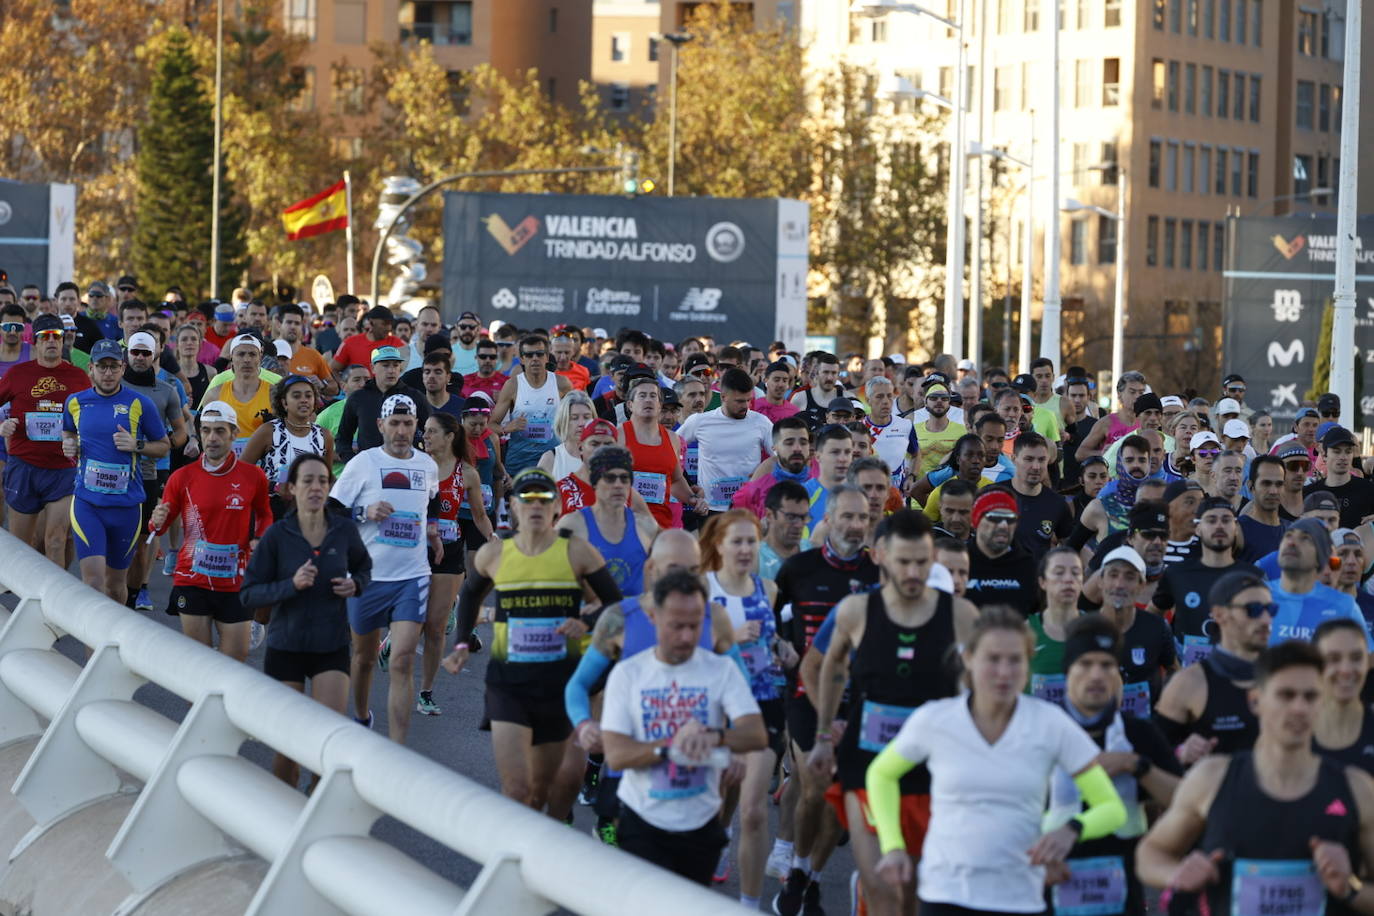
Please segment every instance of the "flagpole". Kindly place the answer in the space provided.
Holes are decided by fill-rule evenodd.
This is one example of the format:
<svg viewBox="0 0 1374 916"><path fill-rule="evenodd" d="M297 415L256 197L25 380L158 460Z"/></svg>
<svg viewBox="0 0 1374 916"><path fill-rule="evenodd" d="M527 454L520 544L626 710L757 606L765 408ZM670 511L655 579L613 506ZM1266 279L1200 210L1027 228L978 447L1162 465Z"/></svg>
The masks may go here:
<svg viewBox="0 0 1374 916"><path fill-rule="evenodd" d="M350 295L354 295L354 245L351 188L351 176L349 170L343 172L345 186L346 212L347 288Z"/></svg>

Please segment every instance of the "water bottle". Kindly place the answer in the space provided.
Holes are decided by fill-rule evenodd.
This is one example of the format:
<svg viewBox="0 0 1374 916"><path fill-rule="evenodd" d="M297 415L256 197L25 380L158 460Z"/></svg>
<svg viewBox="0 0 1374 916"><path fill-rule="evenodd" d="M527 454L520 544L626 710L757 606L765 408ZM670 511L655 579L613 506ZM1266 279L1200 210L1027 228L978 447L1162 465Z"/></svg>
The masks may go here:
<svg viewBox="0 0 1374 916"><path fill-rule="evenodd" d="M731 753L729 748L723 746L713 747L704 761L693 760L688 758L677 745L670 745L668 757L671 762L679 766L704 766L716 769L725 769L731 761Z"/></svg>

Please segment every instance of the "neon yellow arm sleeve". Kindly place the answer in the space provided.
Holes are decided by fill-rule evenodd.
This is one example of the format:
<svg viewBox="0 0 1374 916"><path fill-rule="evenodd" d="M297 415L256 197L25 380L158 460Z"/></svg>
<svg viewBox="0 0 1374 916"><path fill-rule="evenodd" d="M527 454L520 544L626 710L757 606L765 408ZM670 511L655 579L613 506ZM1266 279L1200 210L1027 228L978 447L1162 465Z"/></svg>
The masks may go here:
<svg viewBox="0 0 1374 916"><path fill-rule="evenodd" d="M1126 809L1109 776L1100 764L1096 764L1074 777L1074 782L1088 808L1075 818L1083 825L1080 840L1092 840L1105 837L1115 832L1125 823L1127 816Z"/></svg>
<svg viewBox="0 0 1374 916"><path fill-rule="evenodd" d="M901 798L899 780L917 765L906 759L889 744L871 763L866 773L865 783L870 816L876 828L882 853L904 849L905 843L901 827Z"/></svg>

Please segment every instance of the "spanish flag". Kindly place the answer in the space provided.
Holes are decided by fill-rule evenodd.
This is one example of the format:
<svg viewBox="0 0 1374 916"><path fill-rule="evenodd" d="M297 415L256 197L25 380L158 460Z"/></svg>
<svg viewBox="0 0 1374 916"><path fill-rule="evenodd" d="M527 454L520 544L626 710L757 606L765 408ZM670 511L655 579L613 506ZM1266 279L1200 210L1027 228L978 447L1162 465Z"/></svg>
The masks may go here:
<svg viewBox="0 0 1374 916"><path fill-rule="evenodd" d="M313 196L290 206L282 212L282 220L290 240L297 240L348 228L348 217L346 203L346 183L342 180Z"/></svg>

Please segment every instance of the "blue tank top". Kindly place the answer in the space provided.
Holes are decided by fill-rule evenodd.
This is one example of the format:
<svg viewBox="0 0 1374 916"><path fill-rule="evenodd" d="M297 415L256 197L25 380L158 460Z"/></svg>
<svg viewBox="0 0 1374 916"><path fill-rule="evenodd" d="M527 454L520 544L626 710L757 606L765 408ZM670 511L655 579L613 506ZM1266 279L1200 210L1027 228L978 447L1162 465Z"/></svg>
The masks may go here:
<svg viewBox="0 0 1374 916"><path fill-rule="evenodd" d="M754 587L752 595L741 597L725 593L715 573L708 573L708 580L712 602L728 612L733 628L752 621L758 621L760 625L758 639L738 645L755 700L763 701L781 699L785 678L780 665L776 662L772 648L776 632L775 617L761 578L756 574L752 576Z"/></svg>
<svg viewBox="0 0 1374 916"><path fill-rule="evenodd" d="M632 509L625 507L625 529L622 539L616 543L609 542L597 527L592 506L579 510L587 526L588 539L606 560L607 567L621 591L622 595L637 595L643 592L643 568L648 555L638 534Z"/></svg>
<svg viewBox="0 0 1374 916"><path fill-rule="evenodd" d="M621 660L627 659L643 651L651 649L656 645L656 632L652 621L643 609L638 596L625 597L621 603L623 615L623 634ZM714 641L712 635L712 605L708 603L699 642L700 647L710 652L714 650Z"/></svg>

